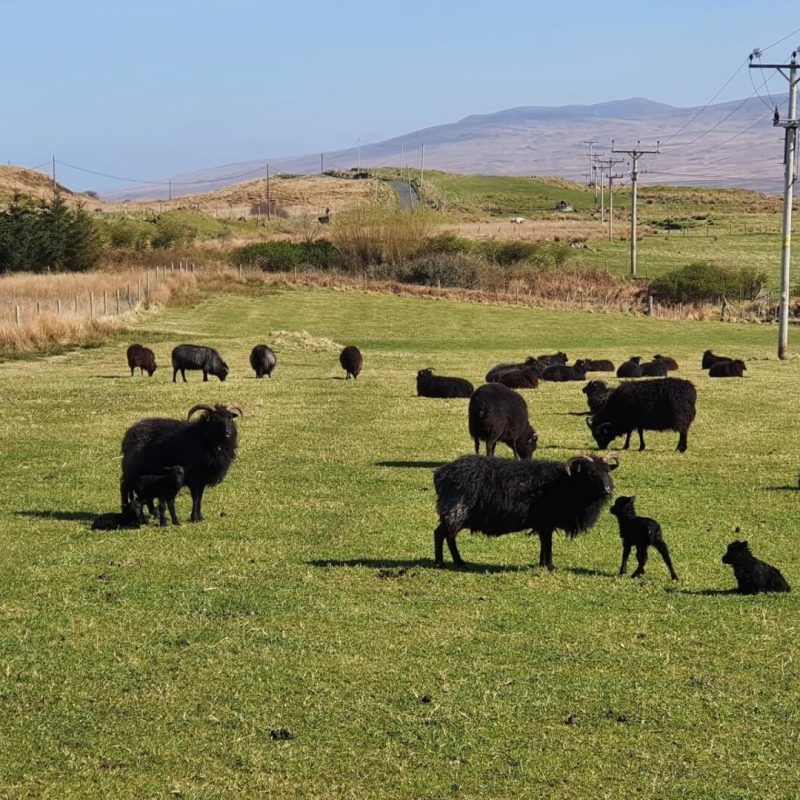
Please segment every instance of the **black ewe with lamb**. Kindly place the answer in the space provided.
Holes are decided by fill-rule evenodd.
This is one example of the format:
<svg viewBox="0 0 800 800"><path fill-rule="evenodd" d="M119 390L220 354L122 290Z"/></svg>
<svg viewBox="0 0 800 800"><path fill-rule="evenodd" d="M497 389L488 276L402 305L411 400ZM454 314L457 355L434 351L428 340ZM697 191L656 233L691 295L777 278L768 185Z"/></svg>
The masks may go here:
<svg viewBox="0 0 800 800"><path fill-rule="evenodd" d="M495 383L482 386L475 391L470 400L468 410L469 432L475 443L475 453L479 453L480 441L486 441L487 456L493 456L497 441L502 442L511 448L515 458L530 459L537 446L538 437L529 421L527 404L519 394L502 384Z"/></svg>
<svg viewBox="0 0 800 800"><path fill-rule="evenodd" d="M434 375L432 367L418 371L416 381L417 395L421 397L438 398L469 398L474 390L473 385L465 379L457 377L439 376Z"/></svg>
<svg viewBox="0 0 800 800"><path fill-rule="evenodd" d="M186 380L185 370L200 370L203 374L203 381L207 383L209 374L216 377L224 383L229 371L228 367L215 349L206 346L187 344L183 344L174 348L171 355L173 370L173 382L176 382L178 372L180 372L184 383Z"/></svg>
<svg viewBox="0 0 800 800"><path fill-rule="evenodd" d="M683 452L687 449L688 430L696 414L696 389L692 383L683 379L669 378L653 379L639 382L622 384L612 392L607 401L594 416L588 418L587 423L599 448L604 450L614 438L626 433L624 449L628 449L632 431L637 430L639 435L640 451L646 449L643 434L644 429L658 431L673 430L679 433L678 451Z"/></svg>
<svg viewBox="0 0 800 800"><path fill-rule="evenodd" d="M497 382L500 375L509 370L528 368L533 369L539 377L548 365L548 364L530 356L521 363L504 363L498 364L493 367L486 373L485 382L490 383Z"/></svg>
<svg viewBox="0 0 800 800"><path fill-rule="evenodd" d="M536 370L532 367L519 367L507 369L499 373L496 378L496 383L501 384L512 389L522 389L537 388L539 384L539 376Z"/></svg>
<svg viewBox="0 0 800 800"><path fill-rule="evenodd" d="M623 546L622 560L619 575L626 575L628 560L632 548L636 547L637 568L631 577L636 578L644 574L645 568L648 558L648 547L653 546L661 555L673 581L679 579L675 572L661 528L658 522L651 518L637 516L634 505L635 497L619 496L610 510L611 514L617 517Z"/></svg>
<svg viewBox="0 0 800 800"><path fill-rule="evenodd" d="M734 541L728 545L727 551L722 558L722 562L733 567L739 593L749 595L770 592L788 592L792 589L778 569L756 558L750 550L747 541Z"/></svg>
<svg viewBox="0 0 800 800"><path fill-rule="evenodd" d="M667 377L668 369L665 361L658 357L654 357L653 361L640 364L642 377Z"/></svg>
<svg viewBox="0 0 800 800"><path fill-rule="evenodd" d="M134 496L137 483L143 476L163 475L169 468L179 466L184 469L183 484L189 488L192 498L191 522L198 522L203 520L201 505L206 486L215 486L224 479L236 455L237 435L235 419L244 414L238 405L215 405L198 404L190 409L187 420L178 420L166 418L148 418L135 423L125 432L122 443L122 474L120 486L123 511ZM196 412L205 412L197 419L191 419Z"/></svg>
<svg viewBox="0 0 800 800"><path fill-rule="evenodd" d="M541 375L541 379L545 381L561 382L572 381L580 381L585 380L586 374L586 370L583 362L578 361L572 366L558 364L547 367Z"/></svg>
<svg viewBox="0 0 800 800"><path fill-rule="evenodd" d="M135 369L139 368L142 376L146 370L150 378L157 369L154 351L140 344L131 344L127 350L127 362L131 372L131 377L134 377Z"/></svg>
<svg viewBox="0 0 800 800"><path fill-rule="evenodd" d="M556 461L518 461L480 456L464 456L434 471L434 484L437 495L438 525L434 532L435 566L443 566L443 545L446 539L454 564L464 564L457 548L456 535L463 529L495 536L529 529L540 537L540 565L552 571L552 540L554 531L559 528L572 538L593 526L612 495L614 487L610 472L620 464L614 455L604 458L577 456L564 463Z"/></svg>

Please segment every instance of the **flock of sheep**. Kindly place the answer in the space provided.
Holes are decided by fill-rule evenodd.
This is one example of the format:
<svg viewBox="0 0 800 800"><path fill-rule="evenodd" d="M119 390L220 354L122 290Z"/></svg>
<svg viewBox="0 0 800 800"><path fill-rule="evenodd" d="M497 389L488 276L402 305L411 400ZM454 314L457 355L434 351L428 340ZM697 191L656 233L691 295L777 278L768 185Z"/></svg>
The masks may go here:
<svg viewBox="0 0 800 800"><path fill-rule="evenodd" d="M531 460L539 439L530 422L526 402L517 390L537 387L540 381L585 380L587 372L614 372L611 361L582 359L569 366L564 352L491 367L484 384L476 389L464 378L435 375L431 368L417 372L417 394L425 398L468 398L468 425L476 453L459 458L433 471L439 523L434 532L435 566L444 565L443 549L446 541L453 563L464 564L456 544L457 533L465 529L494 536L528 529L540 538L539 565L553 571L552 542L556 529L573 537L593 526L614 492L611 472L620 465L617 457L576 456L567 461ZM192 495L191 521L201 521L204 489L222 482L235 456L237 443L236 418L243 415L239 405L193 406L186 420L147 418L128 428L122 441L121 513L100 515L94 528L137 527L145 522L144 506L166 526L166 508L174 525L179 523L173 502L184 485ZM678 452L687 450L689 428L695 417L696 389L690 381L667 376L679 366L673 358L658 355L646 363L633 356L615 371L620 378L650 378L609 387L603 380L590 380L583 388L589 407L587 423L599 449L606 449L614 439L625 434L623 449L628 449L633 431L637 431L641 450L645 449L644 430L678 432ZM618 497L610 511L618 520L623 549L620 576L626 573L630 553L635 548L637 563L633 578L643 575L650 546L659 552L673 580L678 580L659 522L636 514L633 497ZM732 542L722 560L732 565L740 593L789 591L789 585L777 569L753 557L746 542ZM225 380L230 370L214 348L185 344L172 350L173 383L191 369ZM744 362L704 352L701 365L713 377L743 377ZM257 377L271 376L278 362L274 351L266 345L255 346L249 359ZM127 352L132 376L137 368L151 376L157 368L153 351L136 343ZM344 347L338 359L348 379L359 377L364 358L356 346ZM514 460L493 457L498 441L510 447ZM480 443L485 442L487 456L479 455Z"/></svg>

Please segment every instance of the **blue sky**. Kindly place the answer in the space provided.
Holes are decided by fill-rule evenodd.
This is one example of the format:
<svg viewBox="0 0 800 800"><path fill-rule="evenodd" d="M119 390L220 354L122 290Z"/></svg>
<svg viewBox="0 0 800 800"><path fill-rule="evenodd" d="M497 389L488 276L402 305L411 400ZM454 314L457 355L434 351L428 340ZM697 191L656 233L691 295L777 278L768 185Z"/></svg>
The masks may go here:
<svg viewBox="0 0 800 800"><path fill-rule="evenodd" d="M693 2L482 2L441 0L394 2L292 2L149 0L122 3L115 0L7 0L3 4L4 44L0 49L1 159L30 166L45 162L54 154L61 161L125 177L158 179L207 166L343 148L442 123L515 106L590 103L635 96L683 106L704 104L755 46L764 47L800 27L797 3ZM58 177L71 188L113 189L123 184L62 168ZM745 69L718 100L746 97L752 90ZM800 41L800 33L770 53L783 59Z"/></svg>

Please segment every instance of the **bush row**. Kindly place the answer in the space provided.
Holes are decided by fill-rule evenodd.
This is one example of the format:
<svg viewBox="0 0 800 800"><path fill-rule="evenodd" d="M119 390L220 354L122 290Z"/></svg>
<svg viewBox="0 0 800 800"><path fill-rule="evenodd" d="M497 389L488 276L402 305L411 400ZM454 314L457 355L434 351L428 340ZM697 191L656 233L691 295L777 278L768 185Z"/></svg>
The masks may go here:
<svg viewBox="0 0 800 800"><path fill-rule="evenodd" d="M749 267L734 269L724 267L708 262L696 262L652 280L651 291L657 298L667 302L716 302L721 298L744 300L754 299L768 283L768 277L765 272Z"/></svg>

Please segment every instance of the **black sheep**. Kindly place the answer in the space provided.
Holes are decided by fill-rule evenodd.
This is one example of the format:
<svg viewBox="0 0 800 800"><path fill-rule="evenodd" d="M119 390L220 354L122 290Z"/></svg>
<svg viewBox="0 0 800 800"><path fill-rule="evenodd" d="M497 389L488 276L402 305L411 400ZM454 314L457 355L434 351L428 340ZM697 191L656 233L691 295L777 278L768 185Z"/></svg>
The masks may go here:
<svg viewBox="0 0 800 800"><path fill-rule="evenodd" d="M206 346L187 344L182 344L174 348L171 355L173 370L173 382L176 382L177 373L180 372L184 383L186 380L185 370L201 370L203 374L203 381L207 383L209 374L216 377L224 383L229 371L228 367L215 349Z"/></svg>
<svg viewBox="0 0 800 800"><path fill-rule="evenodd" d="M734 360L728 357L715 355L711 350L707 350L703 353L701 367L703 369L708 369L718 362L729 361Z"/></svg>
<svg viewBox="0 0 800 800"><path fill-rule="evenodd" d="M497 441L502 442L511 448L515 458L530 459L537 446L537 436L529 421L527 404L521 396L503 384L493 383L479 387L471 397L468 409L469 432L474 441L476 455L479 451L480 441L486 441L487 456L493 456Z"/></svg>
<svg viewBox="0 0 800 800"><path fill-rule="evenodd" d="M223 480L235 457L237 445L237 431L234 419L244 414L239 406L232 404L227 406L199 404L190 409L187 420L160 418L147 418L136 423L125 432L122 443L122 474L120 486L123 509L133 495L136 481L144 475L158 475L166 469L178 465L184 469L184 485L189 488L192 498L191 522L202 521L202 498L206 487L216 485ZM204 412L196 421L190 418L198 411Z"/></svg>
<svg viewBox="0 0 800 800"><path fill-rule="evenodd" d="M744 377L743 373L746 371L746 366L743 360L734 360L717 362L710 367L708 373L709 377L727 378L728 377Z"/></svg>
<svg viewBox="0 0 800 800"><path fill-rule="evenodd" d="M683 452L687 449L688 430L696 414L696 389L692 383L683 379L669 378L653 379L639 382L622 384L612 392L604 406L592 417L588 418L587 422L600 449L605 449L614 438L626 433L624 449L628 449L632 430L638 430L640 442L639 451L646 449L643 434L644 429L657 431L672 430L679 432L678 451Z"/></svg>
<svg viewBox="0 0 800 800"><path fill-rule="evenodd" d="M754 557L749 548L747 541L734 541L728 545L727 551L722 558L722 562L732 566L737 583L739 593L749 595L770 592L788 592L792 589L778 569Z"/></svg>
<svg viewBox="0 0 800 800"><path fill-rule="evenodd" d="M122 512L112 512L99 515L94 521L91 527L92 530L109 530L132 529L139 529L143 522L142 506L136 500L132 499L123 505Z"/></svg>
<svg viewBox="0 0 800 800"><path fill-rule="evenodd" d="M513 389L518 389L537 388L539 384L539 376L536 370L531 367L520 367L506 369L497 375L496 382Z"/></svg>
<svg viewBox="0 0 800 800"><path fill-rule="evenodd" d="M597 360L587 359L583 359L582 362L584 364L586 372L614 372L615 368L612 361L604 359Z"/></svg>
<svg viewBox="0 0 800 800"><path fill-rule="evenodd" d="M641 371L641 377L666 377L668 372L666 362L656 356L652 361L640 365Z"/></svg>
<svg viewBox="0 0 800 800"><path fill-rule="evenodd" d="M265 375L270 378L277 364L277 360L275 352L269 346L261 344L254 347L251 352L250 357L250 362L251 368L256 372L256 378L260 379Z"/></svg>
<svg viewBox="0 0 800 800"><path fill-rule="evenodd" d="M130 489L135 493L136 499L142 505L147 504L152 515L154 501L159 500L158 512L159 523L163 528L166 524L165 506L169 509L172 525L180 525L175 508L175 500L185 481L185 470L181 465L165 468L160 474L152 475L141 475L130 481Z"/></svg>
<svg viewBox="0 0 800 800"><path fill-rule="evenodd" d="M640 363L642 357L638 356L632 356L617 369L617 377L622 378L638 378L642 377L642 371Z"/></svg>
<svg viewBox="0 0 800 800"><path fill-rule="evenodd" d="M135 368L139 368L142 376L146 370L150 378L157 369L154 351L140 344L131 344L127 350L127 362L133 378L135 372Z"/></svg>
<svg viewBox="0 0 800 800"><path fill-rule="evenodd" d="M356 379L362 370L363 366L363 356L360 350L356 346L350 345L344 348L341 352L339 358L340 365L346 371L346 380L352 379Z"/></svg>
<svg viewBox="0 0 800 800"><path fill-rule="evenodd" d="M561 365L566 365L568 360L566 353L558 352L550 355L542 355L538 356L538 360L548 366Z"/></svg>
<svg viewBox="0 0 800 800"><path fill-rule="evenodd" d="M673 581L679 579L673 567L666 543L663 538L662 529L658 522L651 518L637 516L634 507L635 497L619 496L610 510L611 514L617 517L623 546L622 560L619 575L625 575L627 571L627 564L631 549L636 547L637 568L631 577L636 578L644 574L645 568L648 558L648 547L653 546L661 555Z"/></svg>
<svg viewBox="0 0 800 800"><path fill-rule="evenodd" d="M586 395L590 413L596 413L605 403L613 390L603 380L592 380L583 387L582 392Z"/></svg>
<svg viewBox="0 0 800 800"><path fill-rule="evenodd" d="M574 366L570 366L559 364L547 367L541 375L541 379L545 381L561 382L570 381L580 381L585 380L586 374L586 370L582 362L578 361Z"/></svg>
<svg viewBox="0 0 800 800"><path fill-rule="evenodd" d="M502 363L494 366L486 373L485 380L486 383L497 382L499 375L508 370L514 369L529 368L533 369L539 377L548 365L529 355L523 363Z"/></svg>
<svg viewBox="0 0 800 800"><path fill-rule="evenodd" d="M439 376L434 375L431 367L418 371L416 380L417 395L421 397L438 398L469 398L474 390L473 385L465 379L457 377Z"/></svg>
<svg viewBox="0 0 800 800"><path fill-rule="evenodd" d="M661 359L666 364L668 371L675 371L679 369L679 365L675 359L671 357L657 354L653 356L654 360L657 359Z"/></svg>
<svg viewBox="0 0 800 800"><path fill-rule="evenodd" d="M446 539L454 564L464 564L456 545L456 535L463 529L495 536L529 529L540 537L540 565L552 570L552 539L555 529L562 529L571 538L594 525L613 492L613 482L610 473L620 463L613 455L604 459L582 456L574 457L565 463L556 461L517 461L481 456L464 456L434 471L439 523L434 533L435 566L443 567L443 545Z"/></svg>

